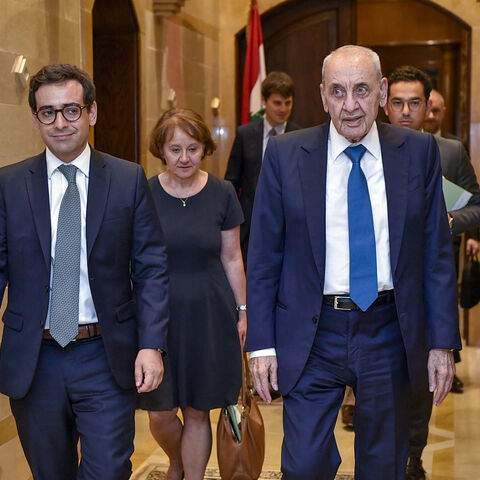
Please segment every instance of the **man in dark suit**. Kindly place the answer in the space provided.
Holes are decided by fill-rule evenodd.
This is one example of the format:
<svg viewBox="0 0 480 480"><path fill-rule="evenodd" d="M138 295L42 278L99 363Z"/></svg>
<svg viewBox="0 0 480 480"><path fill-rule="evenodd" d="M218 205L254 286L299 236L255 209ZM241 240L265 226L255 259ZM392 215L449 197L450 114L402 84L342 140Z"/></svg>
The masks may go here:
<svg viewBox="0 0 480 480"><path fill-rule="evenodd" d="M231 152L226 171L225 179L231 181L237 192L244 213L245 221L241 226L241 246L245 265L246 263L252 211L256 187L262 163L263 156L269 139L272 136L299 129L300 127L294 123L288 121L293 107L294 89L293 81L289 75L283 72L274 71L269 74L262 83L262 97L265 108L265 114L264 118L239 127Z"/></svg>
<svg viewBox="0 0 480 480"><path fill-rule="evenodd" d="M282 453L282 471L285 479L333 480L340 462L333 432L346 385L351 385L356 393L355 431L356 479L404 480L407 455L410 388L420 390L428 383L438 405L448 393L455 370L451 349L460 347L456 301L455 275L448 223L443 197L438 149L432 136L375 122L379 107L386 104L387 80L382 78L378 54L361 46L343 46L327 56L323 63L321 93L325 111L331 116L331 123L270 139L260 175L253 212L247 272L247 298L249 321L246 350L252 352L251 367L256 389L265 400L270 402L269 383L284 396L284 439Z"/></svg>
<svg viewBox="0 0 480 480"><path fill-rule="evenodd" d="M473 167L461 142L435 135L435 139L439 147L441 168L443 176L452 182L470 192L472 196L465 207L448 213L451 235L456 263L458 266L458 257L461 238L461 233L480 224L480 190ZM404 66L396 69L388 77L388 99L385 108L385 112L392 124L406 127L415 130L422 130L432 104L429 99L431 94L431 81L427 74L412 66ZM432 393L425 389L414 394L412 398L412 406L408 463L406 476L407 480L425 480L425 475L421 458L423 450L427 444L428 432L428 426L432 409ZM458 378L454 377L453 381L457 392L461 391ZM459 351L455 351L455 361L460 361Z"/></svg>
<svg viewBox="0 0 480 480"><path fill-rule="evenodd" d="M0 280L1 296L8 285L8 301L3 319L5 325L0 352L0 391L9 396L20 439L35 480L127 480L131 474L130 457L133 451L135 395L158 388L163 376L162 351L165 347L168 316L166 253L159 224L143 170L140 166L91 149L87 142L90 127L95 124L97 116L94 86L86 72L70 65L60 64L43 67L30 81L29 101L33 122L47 147L41 154L0 169ZM78 466L77 442L81 443L81 462Z"/></svg>
<svg viewBox="0 0 480 480"><path fill-rule="evenodd" d="M442 130L442 125L446 112L446 108L444 99L442 95L439 91L432 89L430 93L429 100L430 105L423 124L424 131L434 134L434 135L449 139L457 140L461 141L468 154L468 146L464 140L446 131Z"/></svg>

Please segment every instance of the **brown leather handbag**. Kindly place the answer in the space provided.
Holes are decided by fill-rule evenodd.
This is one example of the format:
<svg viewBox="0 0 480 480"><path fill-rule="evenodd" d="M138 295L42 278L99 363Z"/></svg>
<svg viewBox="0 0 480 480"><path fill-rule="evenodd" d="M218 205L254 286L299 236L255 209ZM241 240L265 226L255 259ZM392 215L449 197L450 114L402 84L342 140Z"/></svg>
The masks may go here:
<svg viewBox="0 0 480 480"><path fill-rule="evenodd" d="M250 377L245 352L243 356L242 387L240 395L240 401L236 407L239 409L241 421L237 424L232 406L222 408L220 414L217 426L217 455L220 473L222 480L257 480L261 473L264 460L265 448L265 434L263 420L257 404L253 396L251 385L247 386L247 376Z"/></svg>

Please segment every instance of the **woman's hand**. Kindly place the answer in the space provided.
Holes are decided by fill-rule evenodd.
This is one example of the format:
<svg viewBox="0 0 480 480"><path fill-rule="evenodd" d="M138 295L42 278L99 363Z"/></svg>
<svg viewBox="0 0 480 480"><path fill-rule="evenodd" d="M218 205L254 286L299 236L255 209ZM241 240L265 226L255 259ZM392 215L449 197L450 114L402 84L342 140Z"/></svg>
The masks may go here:
<svg viewBox="0 0 480 480"><path fill-rule="evenodd" d="M239 318L237 324L237 328L241 345L242 347L242 351L245 344L247 329L247 316L245 311L239 311Z"/></svg>

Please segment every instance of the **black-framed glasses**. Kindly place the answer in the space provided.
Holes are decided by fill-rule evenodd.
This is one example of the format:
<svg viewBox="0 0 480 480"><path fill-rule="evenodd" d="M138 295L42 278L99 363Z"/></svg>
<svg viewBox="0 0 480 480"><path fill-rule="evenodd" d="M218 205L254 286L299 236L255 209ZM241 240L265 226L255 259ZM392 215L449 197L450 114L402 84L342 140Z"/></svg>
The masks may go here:
<svg viewBox="0 0 480 480"><path fill-rule="evenodd" d="M394 111L399 112L403 111L405 103L407 104L410 111L418 111L420 107L424 104L424 100L420 99L414 99L405 101L401 99L395 98L389 101L391 106Z"/></svg>
<svg viewBox="0 0 480 480"><path fill-rule="evenodd" d="M75 103L71 103L59 109L54 109L50 107L42 107L35 112L37 119L43 124L47 125L52 124L55 122L58 112L61 112L64 119L70 122L75 122L81 117L83 109L87 108L87 105L80 105Z"/></svg>

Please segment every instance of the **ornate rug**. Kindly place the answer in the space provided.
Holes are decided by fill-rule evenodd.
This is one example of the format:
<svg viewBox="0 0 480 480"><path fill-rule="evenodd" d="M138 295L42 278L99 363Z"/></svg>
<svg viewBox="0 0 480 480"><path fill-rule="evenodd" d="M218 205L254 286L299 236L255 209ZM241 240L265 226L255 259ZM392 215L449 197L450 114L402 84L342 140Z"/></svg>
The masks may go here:
<svg viewBox="0 0 480 480"><path fill-rule="evenodd" d="M131 478L131 480L166 480L166 474L167 466L162 464L149 464L136 473ZM260 480L281 479L281 472L275 471L270 471L263 471L259 479ZM205 480L216 480L221 479L218 468L207 468L205 475ZM344 473L336 475L335 480L353 480L353 475Z"/></svg>

